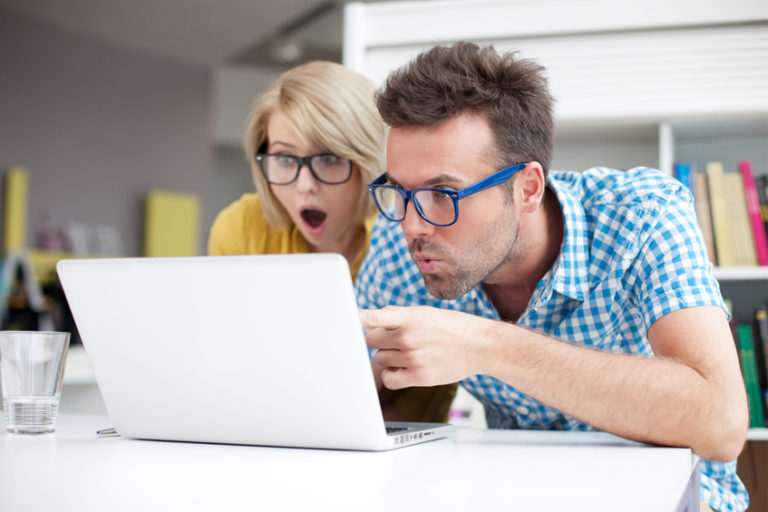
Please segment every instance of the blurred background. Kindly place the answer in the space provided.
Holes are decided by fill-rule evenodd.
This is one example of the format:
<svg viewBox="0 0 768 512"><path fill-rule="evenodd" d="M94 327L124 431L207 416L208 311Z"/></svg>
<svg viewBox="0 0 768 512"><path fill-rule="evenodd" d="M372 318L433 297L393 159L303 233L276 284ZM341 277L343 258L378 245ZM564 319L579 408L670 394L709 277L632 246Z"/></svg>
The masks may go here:
<svg viewBox="0 0 768 512"><path fill-rule="evenodd" d="M147 196L151 191L174 192L159 196L160 208L198 210L195 231L184 240L203 252L208 229L218 211L252 187L240 143L250 104L284 69L307 60L326 59L341 62L343 2L322 0L64 0L0 0L0 170L22 167L27 172L25 243L30 248L145 255Z"/></svg>

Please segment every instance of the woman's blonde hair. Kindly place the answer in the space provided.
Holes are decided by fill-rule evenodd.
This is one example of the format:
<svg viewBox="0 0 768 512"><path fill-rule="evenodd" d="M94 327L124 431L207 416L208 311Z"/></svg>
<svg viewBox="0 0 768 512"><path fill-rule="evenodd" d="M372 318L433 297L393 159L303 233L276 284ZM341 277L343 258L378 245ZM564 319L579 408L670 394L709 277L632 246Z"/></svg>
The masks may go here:
<svg viewBox="0 0 768 512"><path fill-rule="evenodd" d="M321 61L315 61L291 69L283 73L266 93L257 100L250 115L244 139L244 146L256 188L260 196L266 220L273 229L288 228L292 225L289 215L272 193L255 158L256 153L265 151L268 143L267 125L272 114L278 109L287 117L294 131L307 146L317 147L352 161L361 174L362 186L357 199L358 205L355 216L351 221L361 221L376 211L376 207L365 186L385 170L385 148L387 129L376 109L374 101L375 86L368 78L337 63Z"/></svg>

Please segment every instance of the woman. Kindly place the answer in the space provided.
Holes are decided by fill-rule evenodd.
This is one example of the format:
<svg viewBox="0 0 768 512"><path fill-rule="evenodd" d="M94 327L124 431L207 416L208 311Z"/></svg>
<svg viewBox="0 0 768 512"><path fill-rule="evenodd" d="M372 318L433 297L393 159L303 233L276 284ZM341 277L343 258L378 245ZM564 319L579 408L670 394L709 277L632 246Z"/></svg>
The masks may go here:
<svg viewBox="0 0 768 512"><path fill-rule="evenodd" d="M208 247L209 255L264 254L319 252L337 252L348 260L353 280L367 251L376 207L365 187L385 168L384 153L387 131L374 106L374 86L367 78L338 64L327 62L313 62L287 70L257 102L250 116L244 142L257 192L244 195L221 212L212 226ZM414 421L445 421L456 389L455 385L432 388L415 388L394 392L382 388L379 396L387 419L408 419Z"/></svg>

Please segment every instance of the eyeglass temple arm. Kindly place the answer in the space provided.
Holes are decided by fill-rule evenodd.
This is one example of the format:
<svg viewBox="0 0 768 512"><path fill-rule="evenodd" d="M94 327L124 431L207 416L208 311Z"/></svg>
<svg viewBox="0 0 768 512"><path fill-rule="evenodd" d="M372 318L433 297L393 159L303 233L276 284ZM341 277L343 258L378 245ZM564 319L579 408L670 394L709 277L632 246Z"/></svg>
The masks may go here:
<svg viewBox="0 0 768 512"><path fill-rule="evenodd" d="M507 181L513 175L518 171L526 167L528 163L519 163L503 169L487 177L472 185L457 192L456 197L458 199L495 186ZM387 179L384 173L368 185L369 191L373 186L386 184ZM413 192L411 191L405 191L396 187L392 187L404 192ZM409 199L411 194L406 194L405 199Z"/></svg>
<svg viewBox="0 0 768 512"><path fill-rule="evenodd" d="M370 188L372 186L377 185L381 185L385 184L387 180L386 175L387 174L382 174L367 186Z"/></svg>
<svg viewBox="0 0 768 512"><path fill-rule="evenodd" d="M460 199L467 196L498 185L506 181L518 171L524 168L528 163L519 163L501 170L458 192L456 198Z"/></svg>

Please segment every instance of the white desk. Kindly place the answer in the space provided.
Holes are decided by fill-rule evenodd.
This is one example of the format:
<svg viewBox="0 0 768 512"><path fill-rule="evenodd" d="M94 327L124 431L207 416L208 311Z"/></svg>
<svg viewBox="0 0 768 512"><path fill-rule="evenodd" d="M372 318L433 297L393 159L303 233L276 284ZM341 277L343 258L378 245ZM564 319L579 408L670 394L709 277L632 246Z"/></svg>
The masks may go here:
<svg viewBox="0 0 768 512"><path fill-rule="evenodd" d="M296 449L129 440L122 438L96 438L95 429L110 426L107 416L66 414L59 418L57 433L39 437L4 434L4 417L0 422L0 510L5 512L130 511L233 511L237 510L372 511L418 510L423 511L529 510L542 511L587 510L594 511L698 511L698 458L687 449L647 447L605 434L583 433L461 430L454 440L440 440L383 453Z"/></svg>

